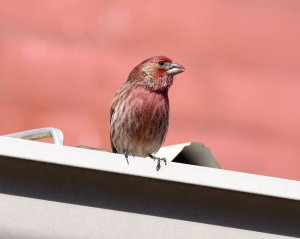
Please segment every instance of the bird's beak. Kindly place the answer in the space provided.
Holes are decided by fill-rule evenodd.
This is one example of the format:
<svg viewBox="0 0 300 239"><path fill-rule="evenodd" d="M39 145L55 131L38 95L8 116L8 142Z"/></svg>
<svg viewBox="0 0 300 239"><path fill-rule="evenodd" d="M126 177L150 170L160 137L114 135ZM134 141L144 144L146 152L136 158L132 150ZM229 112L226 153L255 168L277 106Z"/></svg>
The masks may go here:
<svg viewBox="0 0 300 239"><path fill-rule="evenodd" d="M184 71L186 69L183 66L174 62L173 62L169 65L168 69L169 68L167 71L167 74L171 75L175 75L180 73Z"/></svg>

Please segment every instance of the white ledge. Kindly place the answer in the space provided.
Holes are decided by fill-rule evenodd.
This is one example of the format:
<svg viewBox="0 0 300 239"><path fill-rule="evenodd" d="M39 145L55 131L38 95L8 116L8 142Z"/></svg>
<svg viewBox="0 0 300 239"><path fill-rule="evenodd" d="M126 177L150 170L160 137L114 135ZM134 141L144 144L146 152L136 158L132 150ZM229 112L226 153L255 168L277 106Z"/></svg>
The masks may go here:
<svg viewBox="0 0 300 239"><path fill-rule="evenodd" d="M275 197L296 200L300 200L300 181L250 174L219 169L170 162L165 166L163 162L161 169L156 171L156 162L149 158L129 157L129 166L123 155L115 154L111 153L66 146L62 146L51 144L11 138L0 136L0 155L10 157L47 163L49 163L96 170L156 179L189 184L242 192L260 195Z"/></svg>

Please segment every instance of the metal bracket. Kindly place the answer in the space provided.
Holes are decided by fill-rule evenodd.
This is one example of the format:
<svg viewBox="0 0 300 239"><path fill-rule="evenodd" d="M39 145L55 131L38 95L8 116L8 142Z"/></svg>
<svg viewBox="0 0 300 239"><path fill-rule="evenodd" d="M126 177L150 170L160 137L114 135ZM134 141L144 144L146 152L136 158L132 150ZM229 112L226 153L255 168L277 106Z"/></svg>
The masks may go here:
<svg viewBox="0 0 300 239"><path fill-rule="evenodd" d="M64 138L63 133L60 129L49 127L45 128L41 128L24 131L10 134L4 135L2 136L8 137L24 139L29 140L35 140L45 138L51 138L53 139L53 143L59 145L63 145L64 141Z"/></svg>

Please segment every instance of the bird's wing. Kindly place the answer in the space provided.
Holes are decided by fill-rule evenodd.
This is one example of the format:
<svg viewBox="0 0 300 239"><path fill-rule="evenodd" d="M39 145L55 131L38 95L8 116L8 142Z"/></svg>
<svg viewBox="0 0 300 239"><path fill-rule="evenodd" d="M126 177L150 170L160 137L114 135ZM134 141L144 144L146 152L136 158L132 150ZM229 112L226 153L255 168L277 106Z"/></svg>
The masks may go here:
<svg viewBox="0 0 300 239"><path fill-rule="evenodd" d="M112 123L112 119L115 112L115 109L119 102L123 100L127 93L132 88L136 86L136 84L133 84L136 80L142 78L146 76L146 75L142 70L141 72L139 67L135 67L131 72L128 77L127 81L122 85L116 93L111 105L110 116L110 124ZM113 152L117 152L116 148L114 146L111 141L112 150Z"/></svg>
<svg viewBox="0 0 300 239"><path fill-rule="evenodd" d="M131 86L132 85L128 82L126 82L116 93L111 105L110 116L110 124L112 123L112 119L115 111L115 108L121 99L122 101L124 97L123 97L126 92ZM112 152L117 152L117 151L112 142L111 140L111 144Z"/></svg>
<svg viewBox="0 0 300 239"><path fill-rule="evenodd" d="M121 99L123 98L123 95L125 92L130 86L129 82L126 82L116 93L111 105L110 116L110 122L111 122L113 114L114 114L114 111L116 106L120 100Z"/></svg>

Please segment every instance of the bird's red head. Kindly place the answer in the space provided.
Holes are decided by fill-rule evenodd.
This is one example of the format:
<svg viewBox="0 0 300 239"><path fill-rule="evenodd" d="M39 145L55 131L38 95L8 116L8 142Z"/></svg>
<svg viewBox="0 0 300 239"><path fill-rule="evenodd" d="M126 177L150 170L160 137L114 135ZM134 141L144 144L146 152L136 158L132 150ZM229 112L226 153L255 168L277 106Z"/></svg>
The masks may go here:
<svg viewBox="0 0 300 239"><path fill-rule="evenodd" d="M182 72L186 69L183 66L174 62L170 58L163 56L155 56L145 60L133 69L129 76L128 81L134 81L139 85L143 85L148 88L155 90L161 90L168 89L172 85L173 81L173 76Z"/></svg>

